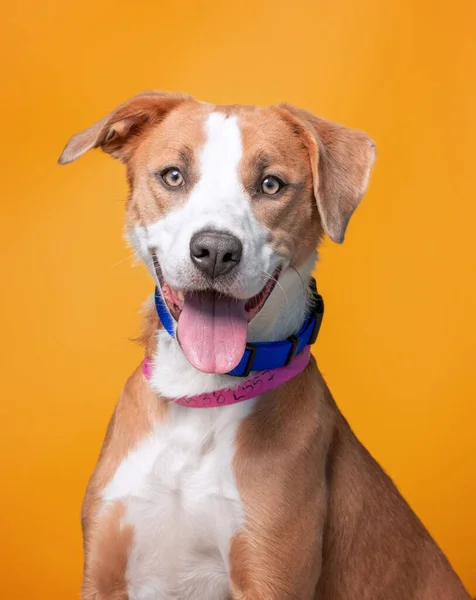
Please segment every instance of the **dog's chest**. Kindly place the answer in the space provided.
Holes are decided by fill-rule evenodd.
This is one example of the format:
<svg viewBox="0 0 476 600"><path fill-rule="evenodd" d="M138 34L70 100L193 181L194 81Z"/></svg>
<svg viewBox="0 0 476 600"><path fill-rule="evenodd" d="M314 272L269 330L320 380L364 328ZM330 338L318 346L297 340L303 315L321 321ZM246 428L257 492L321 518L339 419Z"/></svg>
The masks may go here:
<svg viewBox="0 0 476 600"><path fill-rule="evenodd" d="M224 600L229 596L228 571L228 556L231 539L243 523L243 509L233 473L233 461L237 428L250 409L249 402L240 405L208 409L191 409L172 405L166 420L157 425L152 435L140 442L122 462L102 494L105 503L121 500L126 508L122 524L132 526L134 532L126 572L130 600L157 600L177 598L185 600L193 598Z"/></svg>

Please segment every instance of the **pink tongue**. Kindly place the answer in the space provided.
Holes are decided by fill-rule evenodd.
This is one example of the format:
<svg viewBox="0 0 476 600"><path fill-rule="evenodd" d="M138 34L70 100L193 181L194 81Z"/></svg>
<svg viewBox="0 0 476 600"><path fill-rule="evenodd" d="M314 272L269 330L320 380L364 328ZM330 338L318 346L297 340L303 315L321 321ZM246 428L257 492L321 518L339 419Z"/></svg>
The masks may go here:
<svg viewBox="0 0 476 600"><path fill-rule="evenodd" d="M247 321L245 311L245 302L216 294L212 292L193 292L186 295L182 311L179 317L177 331L180 344L187 358L192 365L199 370L206 373L225 373L236 367L240 361L245 351L247 336Z"/></svg>

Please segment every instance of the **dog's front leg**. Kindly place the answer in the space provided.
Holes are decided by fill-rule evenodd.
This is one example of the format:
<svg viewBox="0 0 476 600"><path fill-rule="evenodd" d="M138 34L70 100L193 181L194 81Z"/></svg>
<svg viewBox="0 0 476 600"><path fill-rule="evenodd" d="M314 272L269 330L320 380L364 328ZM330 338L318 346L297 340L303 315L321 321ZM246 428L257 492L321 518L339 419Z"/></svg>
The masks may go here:
<svg viewBox="0 0 476 600"><path fill-rule="evenodd" d="M232 540L229 557L230 565L230 585L233 600L314 600L321 571L324 525L326 520L327 506L327 495L325 483L322 478L319 485L316 480L286 490L286 482L281 482L283 486L279 485L274 496L257 494L253 503L253 509L249 506L244 527ZM288 493L278 493L277 490L284 491Z"/></svg>
<svg viewBox="0 0 476 600"><path fill-rule="evenodd" d="M285 386L275 394L271 402L262 402L242 426L237 437L234 470L244 514L243 526L231 541L229 557L230 586L233 600L314 600L321 572L324 532L328 509L328 493L326 473L326 459L332 439L333 423L331 414L325 411L316 412L317 403L310 392L314 387L313 372L309 369L302 383L303 393L292 395Z"/></svg>
<svg viewBox="0 0 476 600"><path fill-rule="evenodd" d="M86 514L83 507L83 525L85 554L84 559L84 571L81 600L129 600L126 578L126 571L129 552L132 541L132 529L129 525L124 526L121 521L124 511L124 504L117 502L105 507L101 511L96 509L93 514ZM85 501L89 499L87 494Z"/></svg>
<svg viewBox="0 0 476 600"><path fill-rule="evenodd" d="M233 541L230 554L230 583L233 600L314 600L321 567L322 535L315 526L315 522L309 523L304 520L302 525L287 533L277 520L274 535L263 535L261 540L251 537L245 532L239 534Z"/></svg>

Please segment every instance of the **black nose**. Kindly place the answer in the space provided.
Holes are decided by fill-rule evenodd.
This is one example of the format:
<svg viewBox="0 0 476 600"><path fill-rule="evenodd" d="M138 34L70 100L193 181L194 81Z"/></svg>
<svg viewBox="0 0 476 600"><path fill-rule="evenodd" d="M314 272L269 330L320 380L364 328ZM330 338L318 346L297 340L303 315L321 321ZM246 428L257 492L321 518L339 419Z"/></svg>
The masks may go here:
<svg viewBox="0 0 476 600"><path fill-rule="evenodd" d="M192 260L197 267L208 276L213 279L231 272L240 262L242 255L242 244L238 238L228 233L211 231L202 231L193 235L190 244L190 255Z"/></svg>

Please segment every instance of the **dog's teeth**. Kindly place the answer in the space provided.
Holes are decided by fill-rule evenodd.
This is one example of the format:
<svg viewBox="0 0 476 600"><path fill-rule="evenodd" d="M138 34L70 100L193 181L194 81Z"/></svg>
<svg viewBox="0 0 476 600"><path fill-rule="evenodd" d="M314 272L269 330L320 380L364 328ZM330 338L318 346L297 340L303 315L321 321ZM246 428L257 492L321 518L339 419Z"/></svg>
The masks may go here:
<svg viewBox="0 0 476 600"><path fill-rule="evenodd" d="M177 293L178 298L182 301L184 300L184 292L182 290L178 290Z"/></svg>

